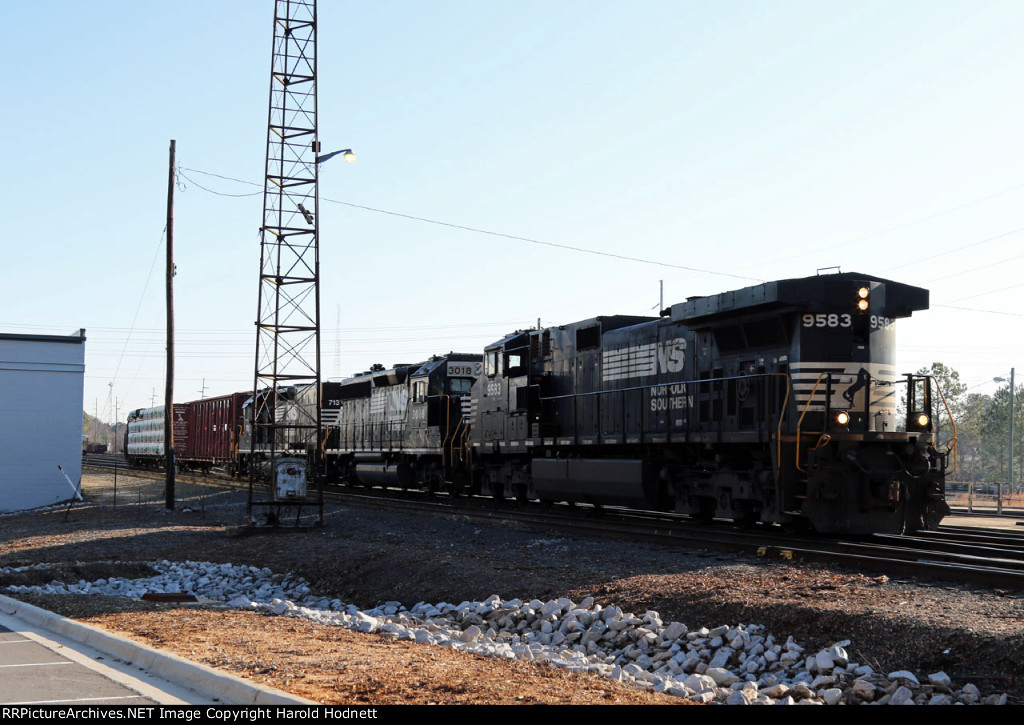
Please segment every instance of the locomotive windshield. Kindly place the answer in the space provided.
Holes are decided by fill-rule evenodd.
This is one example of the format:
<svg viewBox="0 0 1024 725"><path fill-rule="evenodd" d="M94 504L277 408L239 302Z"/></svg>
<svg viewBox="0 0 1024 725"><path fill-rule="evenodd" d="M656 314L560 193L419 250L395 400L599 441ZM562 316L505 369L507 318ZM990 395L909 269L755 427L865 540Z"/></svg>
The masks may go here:
<svg viewBox="0 0 1024 725"><path fill-rule="evenodd" d="M449 381L450 394L459 395L469 395L474 381L470 378L450 378Z"/></svg>

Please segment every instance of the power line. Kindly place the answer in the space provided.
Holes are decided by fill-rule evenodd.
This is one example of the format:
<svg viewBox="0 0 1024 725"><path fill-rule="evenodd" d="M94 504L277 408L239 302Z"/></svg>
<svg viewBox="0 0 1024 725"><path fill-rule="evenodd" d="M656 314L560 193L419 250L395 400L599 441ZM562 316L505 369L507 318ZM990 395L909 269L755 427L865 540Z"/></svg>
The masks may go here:
<svg viewBox="0 0 1024 725"><path fill-rule="evenodd" d="M821 251L833 249L856 243L894 231L926 222L940 217L1024 188L1024 183L995 193L918 219L888 227L869 233L817 248L816 251ZM769 263L777 263L803 257L804 253L793 255L773 260ZM907 264L920 264L919 259ZM889 269L897 269L906 265L901 265ZM1012 234L1022 230L1015 230Z"/></svg>
<svg viewBox="0 0 1024 725"><path fill-rule="evenodd" d="M683 270L697 273L715 275L756 282L766 281L759 278L698 268L597 250L546 241L447 222L338 200L322 197L320 200L372 212L455 229L555 248L663 267ZM183 169L196 173L204 174L239 183L257 186L252 182L194 169ZM210 191L216 195L231 196Z"/></svg>
<svg viewBox="0 0 1024 725"><path fill-rule="evenodd" d="M1022 258L1024 255L1018 255L1013 257L1002 259L983 265L969 269L959 271L940 277L928 280L929 284L933 282L944 280L953 277L974 272L994 266L999 265Z"/></svg>
<svg viewBox="0 0 1024 725"><path fill-rule="evenodd" d="M375 332L385 330L410 330L415 331L493 327L512 328L518 326L529 326L532 322L521 320L503 321L434 325L390 326L372 326L339 328L343 332ZM177 328L183 334L206 335L214 335L221 337L228 335L234 335L243 336L247 339L251 338L251 332L234 329L193 329ZM102 327L89 327L90 333L103 332L128 332L162 334L163 328L136 328ZM68 329L66 325L42 325L0 322L0 326L14 328L41 330L45 329L62 330Z"/></svg>
<svg viewBox="0 0 1024 725"><path fill-rule="evenodd" d="M1017 234L1024 231L1024 227L994 236L985 238L974 242L966 243L945 251L929 255L927 259L932 260L958 252L976 247L986 243ZM904 264L894 266L887 269L891 270L900 269L909 266L920 266L922 259L916 258L911 261Z"/></svg>
<svg viewBox="0 0 1024 725"><path fill-rule="evenodd" d="M111 378L111 385L112 386L120 371L122 362L126 356L128 344L132 337L135 324L142 306L155 265L160 253L167 230L166 225L162 230L146 280L128 330L128 334L126 338L116 365L114 374ZM109 415L109 408L105 408L104 413ZM136 368L135 374L137 377L138 371ZM132 382L136 379L133 377Z"/></svg>
<svg viewBox="0 0 1024 725"><path fill-rule="evenodd" d="M325 201L384 214L456 229L556 248L664 267L684 270L698 273L722 276L750 281L762 282L766 281L758 278L691 267L596 250L539 240L435 220L331 199L322 199Z"/></svg>
<svg viewBox="0 0 1024 725"><path fill-rule="evenodd" d="M977 294L963 297L954 300L950 300L950 302L957 302L976 298L989 295L1024 286L1024 283L1020 283L1011 285L997 289L991 290Z"/></svg>
<svg viewBox="0 0 1024 725"><path fill-rule="evenodd" d="M1006 316L1024 317L1024 313L1018 313L993 310L986 310L973 308L961 307L945 304L935 304L934 307L981 313L1005 315Z"/></svg>
<svg viewBox="0 0 1024 725"><path fill-rule="evenodd" d="M242 194L230 194L216 191L208 188L200 184L183 173L184 170L179 165L178 170L178 175L200 189L212 194L220 196L236 198L257 196L263 193L262 191ZM201 174L205 172L197 172Z"/></svg>

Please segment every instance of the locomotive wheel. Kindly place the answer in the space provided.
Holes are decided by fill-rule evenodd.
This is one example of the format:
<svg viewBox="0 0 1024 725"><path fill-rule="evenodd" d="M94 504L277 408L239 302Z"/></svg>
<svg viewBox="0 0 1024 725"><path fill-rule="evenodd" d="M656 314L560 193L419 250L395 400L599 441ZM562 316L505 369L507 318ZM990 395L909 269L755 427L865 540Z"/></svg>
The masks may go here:
<svg viewBox="0 0 1024 725"><path fill-rule="evenodd" d="M713 497L697 497L693 499L694 511L691 515L700 523L706 524L710 524L713 520L716 507L716 503Z"/></svg>
<svg viewBox="0 0 1024 725"><path fill-rule="evenodd" d="M743 528L750 529L754 528L760 522L760 510L753 505L745 503L740 504L741 511L740 515L734 519L734 522Z"/></svg>
<svg viewBox="0 0 1024 725"><path fill-rule="evenodd" d="M465 486L465 481L464 476L456 472L451 479L444 482L444 489L451 497L456 498L464 494Z"/></svg>
<svg viewBox="0 0 1024 725"><path fill-rule="evenodd" d="M814 531L809 521L805 518L796 518L781 524L782 531L788 535L800 535L809 534Z"/></svg>

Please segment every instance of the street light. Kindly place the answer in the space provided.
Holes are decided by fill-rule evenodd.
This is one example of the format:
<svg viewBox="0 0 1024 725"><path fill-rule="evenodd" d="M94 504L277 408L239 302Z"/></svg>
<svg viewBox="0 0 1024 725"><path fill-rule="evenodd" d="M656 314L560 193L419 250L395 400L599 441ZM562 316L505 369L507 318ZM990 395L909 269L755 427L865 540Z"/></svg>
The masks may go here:
<svg viewBox="0 0 1024 725"><path fill-rule="evenodd" d="M344 149L321 155L316 156L315 163L318 165L336 156L341 155L346 162L351 163L355 161L356 156L352 149ZM314 223L313 214L305 208L301 202L296 205L306 221L311 227ZM315 148L319 148L319 142L314 143Z"/></svg>
<svg viewBox="0 0 1024 725"><path fill-rule="evenodd" d="M345 149L318 156L315 160L317 164L321 163L340 154L343 155L344 160L349 163L354 162L356 158L355 153L350 149Z"/></svg>
<svg viewBox="0 0 1024 725"><path fill-rule="evenodd" d="M1009 419L1008 472L1008 481L1012 487L1013 455L1013 428L1014 406L1014 383L1015 369L1011 367L1011 372L1009 380L1001 377L995 377L992 381L999 382L1009 382ZM1000 484L997 490L997 514L1002 514L1002 498L1001 493L1002 489Z"/></svg>

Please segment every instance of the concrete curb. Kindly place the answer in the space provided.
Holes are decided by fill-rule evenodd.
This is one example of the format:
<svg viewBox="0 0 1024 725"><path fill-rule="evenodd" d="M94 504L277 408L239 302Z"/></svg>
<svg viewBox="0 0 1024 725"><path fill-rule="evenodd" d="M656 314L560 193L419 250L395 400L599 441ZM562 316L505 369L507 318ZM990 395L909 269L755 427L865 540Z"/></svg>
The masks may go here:
<svg viewBox="0 0 1024 725"><path fill-rule="evenodd" d="M232 675L102 630L94 626L69 619L24 602L0 594L0 612L17 618L29 624L90 647L111 657L134 664L147 672L191 691L214 704L237 705L314 705L318 703Z"/></svg>

